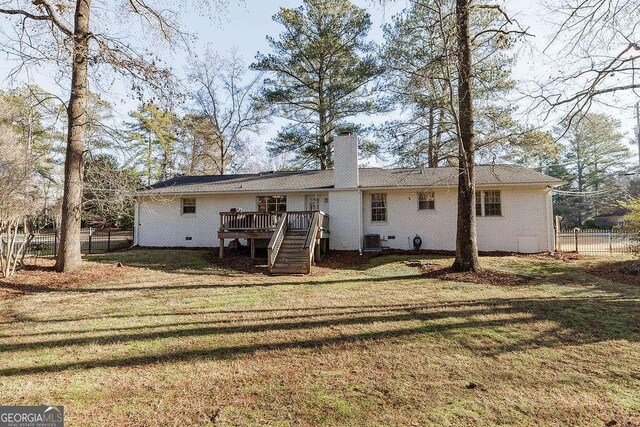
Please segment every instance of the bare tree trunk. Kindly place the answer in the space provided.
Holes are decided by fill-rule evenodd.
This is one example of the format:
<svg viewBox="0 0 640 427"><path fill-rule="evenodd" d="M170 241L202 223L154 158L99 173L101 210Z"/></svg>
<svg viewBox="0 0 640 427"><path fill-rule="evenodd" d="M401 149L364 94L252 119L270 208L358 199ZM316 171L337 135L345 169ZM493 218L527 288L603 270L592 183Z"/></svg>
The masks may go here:
<svg viewBox="0 0 640 427"><path fill-rule="evenodd" d="M152 179L152 141L151 136L148 132L146 136L147 138L147 157L146 161L147 171L147 185L151 185Z"/></svg>
<svg viewBox="0 0 640 427"><path fill-rule="evenodd" d="M435 139L434 150L434 167L438 167L438 164L440 160L440 150L442 142L442 135L444 132L444 108L440 107L439 108L438 121Z"/></svg>
<svg viewBox="0 0 640 427"><path fill-rule="evenodd" d="M324 99L321 93L319 100L321 104L320 108L319 117L319 146L320 144L319 157L320 169L323 170L327 169L329 167L328 160L328 151L330 148L327 144L327 121L326 112L324 109Z"/></svg>
<svg viewBox="0 0 640 427"><path fill-rule="evenodd" d="M456 10L458 57L458 70L459 80L458 93L459 149L458 206L457 234L456 239L456 256L452 269L456 271L468 271L475 272L480 271L477 243L477 232L476 228L474 158L475 152L473 108L472 90L471 55L469 31L469 0L456 0Z"/></svg>
<svg viewBox="0 0 640 427"><path fill-rule="evenodd" d="M162 161L161 165L162 171L162 179L165 180L169 178L168 169L168 150L165 148L163 148Z"/></svg>
<svg viewBox="0 0 640 427"><path fill-rule="evenodd" d="M434 107L430 105L429 109L428 122L428 148L427 152L428 160L427 158L428 167L432 168L436 167L434 159L434 118L435 120L434 113Z"/></svg>
<svg viewBox="0 0 640 427"><path fill-rule="evenodd" d="M89 22L91 0L76 0L76 6L74 24L73 45L74 49L73 56L70 102L67 109L68 119L68 131L65 164L65 176L62 215L60 249L55 268L58 272L68 272L79 269L82 265L81 250L81 213L83 178L83 159L85 131L87 120L88 70L88 47L90 35Z"/></svg>
<svg viewBox="0 0 640 427"><path fill-rule="evenodd" d="M225 141L223 136L219 135L220 158L219 176L220 175L224 175L226 167L227 167L227 154L225 150Z"/></svg>

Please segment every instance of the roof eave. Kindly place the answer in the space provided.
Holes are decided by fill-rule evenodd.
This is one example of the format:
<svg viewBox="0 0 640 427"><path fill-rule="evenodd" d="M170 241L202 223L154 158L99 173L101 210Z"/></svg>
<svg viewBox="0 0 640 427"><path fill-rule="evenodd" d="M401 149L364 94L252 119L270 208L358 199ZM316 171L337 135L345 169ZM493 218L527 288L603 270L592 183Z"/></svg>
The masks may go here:
<svg viewBox="0 0 640 427"><path fill-rule="evenodd" d="M384 191L393 190L410 190L430 188L437 189L447 189L456 188L458 185L450 184L439 184L437 185L415 185L393 186L361 186L357 188L349 189L336 189L333 187L318 187L299 189L276 190L272 189L254 190L248 190L240 189L217 191L208 190L198 191L181 191L177 189L170 191L141 191L136 193L136 197L153 196L174 196L178 195L191 196L221 195L238 194L260 194L293 193L324 192L332 191L351 190L359 189L360 190L380 190ZM550 186L553 188L561 186L565 184L564 182L527 182L523 183L488 183L476 184L476 187L484 188L495 187L531 187Z"/></svg>

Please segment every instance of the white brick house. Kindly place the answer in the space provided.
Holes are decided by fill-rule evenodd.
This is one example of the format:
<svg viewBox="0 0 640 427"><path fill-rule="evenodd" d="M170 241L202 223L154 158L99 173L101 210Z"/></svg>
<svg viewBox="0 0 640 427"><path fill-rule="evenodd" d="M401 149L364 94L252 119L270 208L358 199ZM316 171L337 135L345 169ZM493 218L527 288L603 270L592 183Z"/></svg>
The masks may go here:
<svg viewBox="0 0 640 427"><path fill-rule="evenodd" d="M362 250L379 236L379 246L400 249L413 249L416 235L422 240L422 249L455 250L457 206L457 168L407 169L357 168L357 138L345 134L335 140L335 169L320 171L295 171L217 176L177 177L157 184L139 193L137 197L135 243L140 246L159 247L217 247L233 238L247 237L243 241L269 241L277 220L261 228L266 234L241 235L233 225L237 214L256 230L255 221L265 221L256 216L246 220L252 213L299 212L322 211L328 215L328 231L325 236L332 250ZM554 243L551 192L561 181L523 167L502 165L476 166L478 248L483 251L538 252L553 251ZM220 214L235 211L230 217Z"/></svg>

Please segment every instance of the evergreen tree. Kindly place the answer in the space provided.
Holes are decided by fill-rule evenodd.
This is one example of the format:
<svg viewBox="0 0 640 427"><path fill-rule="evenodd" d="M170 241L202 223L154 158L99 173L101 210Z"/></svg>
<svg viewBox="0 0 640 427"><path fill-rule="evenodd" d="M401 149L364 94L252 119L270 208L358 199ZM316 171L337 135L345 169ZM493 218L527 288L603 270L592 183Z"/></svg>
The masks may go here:
<svg viewBox="0 0 640 427"><path fill-rule="evenodd" d="M268 145L272 154L295 153L298 166L317 165L321 170L332 166L332 142L335 131L340 127L355 127L347 121L358 114L375 112L380 108L372 97L374 89L372 83L381 72L375 53L375 45L366 39L371 25L370 16L365 10L355 6L348 0L304 0L303 5L295 9L281 8L273 19L285 28L277 39L266 37L272 51L268 54L258 53L252 68L269 73L263 92L264 101L276 106L278 115L290 121Z"/></svg>
<svg viewBox="0 0 640 427"><path fill-rule="evenodd" d="M199 114L186 114L180 122L178 142L178 157L177 168L183 173L190 175L220 175L220 165L225 162L220 161L218 145L218 133L207 116ZM227 160L232 160L230 155Z"/></svg>
<svg viewBox="0 0 640 427"><path fill-rule="evenodd" d="M457 58L458 46L455 0L440 1L415 1L404 11L393 18L393 23L385 27L384 59L388 72L385 86L389 101L401 111L401 118L386 123L381 130L386 139L392 142L389 148L400 164L408 166L422 166L455 165L458 161L458 91L459 79ZM506 155L513 144L521 141L521 137L525 132L512 118L513 107L502 99L515 87L510 75L514 56L508 52L517 34L496 36L497 28L504 24L504 17L499 9L487 7L481 3L472 2L469 6L469 21L470 51L473 68L472 74L475 142L478 157L484 160L492 160L499 155Z"/></svg>
<svg viewBox="0 0 640 427"><path fill-rule="evenodd" d="M556 213L564 217L563 221L566 227L581 226L590 217L616 207L619 200L625 199L625 191L619 176L625 172L630 154L628 147L622 142L622 135L619 131L619 122L611 117L604 114L588 113L579 117L568 126L568 130L562 139L562 151L560 155L560 161L567 173L562 179L568 182L567 189L584 194L557 196L555 205Z"/></svg>
<svg viewBox="0 0 640 427"><path fill-rule="evenodd" d="M132 162L144 167L147 184L169 178L169 172L175 168L173 164L176 145L178 120L175 114L161 108L153 103L141 104L137 111L129 113L134 122L128 124L129 129L130 151Z"/></svg>

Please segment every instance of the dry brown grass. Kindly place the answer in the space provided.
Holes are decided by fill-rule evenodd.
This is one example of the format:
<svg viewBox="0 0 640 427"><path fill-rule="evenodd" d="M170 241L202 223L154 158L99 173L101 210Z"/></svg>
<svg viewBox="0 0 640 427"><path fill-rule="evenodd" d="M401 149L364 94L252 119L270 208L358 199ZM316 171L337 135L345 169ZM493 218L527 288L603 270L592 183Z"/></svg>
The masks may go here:
<svg viewBox="0 0 640 427"><path fill-rule="evenodd" d="M450 258L394 255L374 258L351 268L327 269L311 277L269 277L259 272L249 273L209 261L204 251L134 251L91 258L107 267L121 260L128 272L120 277L105 274L94 282L64 287L33 287L28 293L0 301L0 401L4 404L64 404L69 425L385 425L603 425L614 420L619 425L640 425L640 292L637 288L598 278L585 272L593 261L514 257L482 258L483 266L529 278L526 283L503 286L424 278L416 265L427 262L447 266Z"/></svg>

